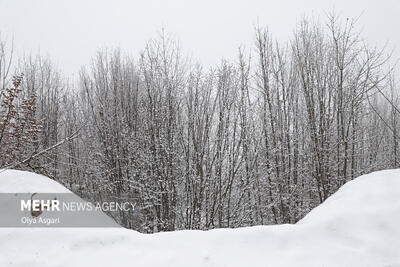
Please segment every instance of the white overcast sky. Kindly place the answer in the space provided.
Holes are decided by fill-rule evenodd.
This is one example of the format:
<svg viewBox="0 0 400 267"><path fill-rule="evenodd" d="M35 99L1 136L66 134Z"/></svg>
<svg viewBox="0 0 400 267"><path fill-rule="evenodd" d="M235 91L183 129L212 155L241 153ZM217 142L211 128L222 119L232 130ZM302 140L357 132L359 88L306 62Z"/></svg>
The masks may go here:
<svg viewBox="0 0 400 267"><path fill-rule="evenodd" d="M208 66L219 63L222 58L234 59L239 45L253 48L253 26L258 23L262 26L267 25L274 36L283 41L290 37L298 20L304 15L312 15L323 18L325 13L334 9L344 17L357 17L362 14L358 26L363 29L363 36L373 44L381 46L388 42L388 49L395 49L395 56L400 57L400 0L244 0L240 1L232 0L143 0L139 1L113 0L0 0L0 32L3 38L14 39L14 46L19 54L39 51L52 57L67 74L76 73L83 64L89 63L91 58L99 48L119 46L134 56L137 56L148 40L156 35L163 28L178 38L183 49L193 58Z"/></svg>

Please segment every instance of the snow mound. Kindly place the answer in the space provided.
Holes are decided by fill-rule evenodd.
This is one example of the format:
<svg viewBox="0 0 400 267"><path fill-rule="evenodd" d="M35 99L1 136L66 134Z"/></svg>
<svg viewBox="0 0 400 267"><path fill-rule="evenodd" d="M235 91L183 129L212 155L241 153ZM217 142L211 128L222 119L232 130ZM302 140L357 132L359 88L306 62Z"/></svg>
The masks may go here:
<svg viewBox="0 0 400 267"><path fill-rule="evenodd" d="M217 267L254 266L384 266L400 267L400 170L385 170L362 176L344 185L338 192L312 211L296 225L259 226L236 229L222 229L207 231L182 231L147 235L120 228L72 228L68 229L46 228L0 228L0 266L60 266L165 266L177 267L184 266L213 266ZM45 177L24 172L6 171L0 174L0 192L26 190L31 192L40 190L67 190L60 185Z"/></svg>
<svg viewBox="0 0 400 267"><path fill-rule="evenodd" d="M45 176L37 174L24 171L12 170L8 170L0 169L0 193L64 193L71 193L71 191L55 181Z"/></svg>
<svg viewBox="0 0 400 267"><path fill-rule="evenodd" d="M13 170L0 170L0 193L13 193L6 196L2 195L0 199L0 214L8 214L8 216L0 215L0 227L5 226L27 226L21 222L21 217L31 217L29 210L19 214L20 202L21 199L29 200L29 198L33 198L37 200L44 199L56 199L63 202L88 203L57 182L45 176L23 171ZM52 216L48 212L43 212L39 217L44 218L60 217L62 222L58 227L72 226L87 227L120 227L115 221L100 210L88 212L80 212L60 213L56 216ZM45 223L42 227L48 227Z"/></svg>

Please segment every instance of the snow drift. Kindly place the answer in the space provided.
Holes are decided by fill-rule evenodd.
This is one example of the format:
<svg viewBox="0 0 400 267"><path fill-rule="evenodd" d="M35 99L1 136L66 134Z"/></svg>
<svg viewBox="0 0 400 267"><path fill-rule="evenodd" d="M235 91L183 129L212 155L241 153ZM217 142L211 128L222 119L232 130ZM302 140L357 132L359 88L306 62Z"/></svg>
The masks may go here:
<svg viewBox="0 0 400 267"><path fill-rule="evenodd" d="M242 266L390 266L400 266L400 170L387 170L364 175L346 184L336 193L295 225L260 226L235 229L222 229L207 231L182 231L147 235L120 228L0 228L0 266L61 266L170 266L174 267L185 266L225 266L229 267ZM0 193L21 192L69 192L65 187L43 176L21 171L8 170L0 173Z"/></svg>

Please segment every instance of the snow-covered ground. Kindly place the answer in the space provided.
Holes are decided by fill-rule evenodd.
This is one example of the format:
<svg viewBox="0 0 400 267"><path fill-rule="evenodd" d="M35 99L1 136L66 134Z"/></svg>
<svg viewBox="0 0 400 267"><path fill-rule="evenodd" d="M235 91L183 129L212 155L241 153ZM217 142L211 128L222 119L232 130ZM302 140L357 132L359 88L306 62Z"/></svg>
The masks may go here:
<svg viewBox="0 0 400 267"><path fill-rule="evenodd" d="M227 267L244 266L353 266L400 266L400 170L389 170L372 173L358 178L348 183L321 205L308 214L305 218L295 225L260 226L235 229L223 229L208 231L182 231L147 235L120 228L0 228L0 266L46 267L77 266L135 266L139 267L150 266L192 267L205 266ZM70 192L61 185L45 177L27 172L8 170L0 173L0 193L9 192Z"/></svg>

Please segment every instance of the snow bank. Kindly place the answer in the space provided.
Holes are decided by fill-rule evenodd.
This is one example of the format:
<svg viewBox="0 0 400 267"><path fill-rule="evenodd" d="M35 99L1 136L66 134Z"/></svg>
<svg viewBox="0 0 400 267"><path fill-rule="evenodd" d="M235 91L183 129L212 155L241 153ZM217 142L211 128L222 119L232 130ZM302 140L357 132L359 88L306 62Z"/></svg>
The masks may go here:
<svg viewBox="0 0 400 267"><path fill-rule="evenodd" d="M0 169L0 193L64 193L71 193L71 191L55 181L44 176L33 173L23 171L11 170L6 170Z"/></svg>
<svg viewBox="0 0 400 267"><path fill-rule="evenodd" d="M223 229L208 231L182 231L147 235L124 229L112 228L89 229L77 228L66 229L48 228L0 228L0 266L60 266L170 266L174 267L201 266L231 267L240 266L385 266L400 266L400 170L388 170L373 173L360 177L344 186L324 203L315 209L296 225L261 226L236 229ZM67 190L59 184L43 176L20 171L5 171L0 174L0 192L37 192L41 190Z"/></svg>

